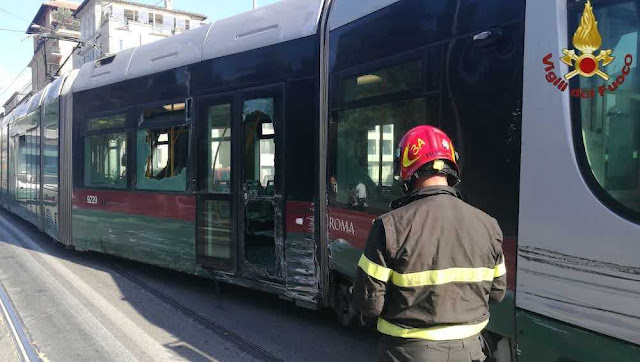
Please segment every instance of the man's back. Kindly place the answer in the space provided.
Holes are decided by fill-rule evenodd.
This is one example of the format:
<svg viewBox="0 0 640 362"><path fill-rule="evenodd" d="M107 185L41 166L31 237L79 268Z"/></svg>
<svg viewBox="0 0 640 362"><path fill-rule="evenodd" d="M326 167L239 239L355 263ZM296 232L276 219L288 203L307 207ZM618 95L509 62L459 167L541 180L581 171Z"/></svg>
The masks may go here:
<svg viewBox="0 0 640 362"><path fill-rule="evenodd" d="M504 297L506 286L506 270L501 245L502 233L496 221L481 211L463 202L457 190L451 187L459 182L458 156L451 140L442 130L427 124L410 129L400 141L395 161L395 173L402 182L406 196L392 203L393 211L381 216L375 221L366 244L365 250L359 261L355 285L353 289L355 305L364 316L378 317L377 330L382 333L379 356L381 360L398 361L414 360L429 361L484 361L480 333L489 322L488 300L500 301Z"/></svg>
<svg viewBox="0 0 640 362"><path fill-rule="evenodd" d="M386 236L385 248L389 268L394 271L391 277L391 284L387 289L387 302L382 314L384 320L397 320L406 327L421 328L446 324L471 324L488 319L488 301L495 274L495 268L502 254L501 247L502 234L496 221L485 213L467 204L457 197L454 190L449 187L434 187L421 190L413 201L380 217ZM492 297L496 300L501 300L504 292L496 291Z"/></svg>

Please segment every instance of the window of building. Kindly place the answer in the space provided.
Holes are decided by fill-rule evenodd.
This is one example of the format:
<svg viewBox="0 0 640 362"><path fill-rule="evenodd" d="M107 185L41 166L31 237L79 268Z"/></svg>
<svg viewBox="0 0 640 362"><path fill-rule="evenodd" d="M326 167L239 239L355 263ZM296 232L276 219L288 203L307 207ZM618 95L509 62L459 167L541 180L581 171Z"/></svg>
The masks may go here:
<svg viewBox="0 0 640 362"><path fill-rule="evenodd" d="M408 96L403 100L391 101L382 97L388 93L397 95L399 90L416 87L420 90L421 78L421 62L409 62L375 72L345 79L342 85L347 92L343 92L343 102L347 105L350 101L358 100L358 106L333 112L330 123L329 178L329 191L330 201L336 205L376 213L387 212L390 201L402 196L402 186L394 177L394 160L395 148L405 132L414 127L423 124L438 124L437 112L428 112L428 98ZM368 81L358 83L357 78L373 80L372 75L385 79L377 80L385 85L374 90ZM356 89L363 86L363 90Z"/></svg>
<svg viewBox="0 0 640 362"><path fill-rule="evenodd" d="M89 187L111 188L122 189L127 188L126 145L126 132L114 133L85 136L84 167L84 186Z"/></svg>
<svg viewBox="0 0 640 362"><path fill-rule="evenodd" d="M185 21L185 30L190 30L190 21L191 20L187 19Z"/></svg>
<svg viewBox="0 0 640 362"><path fill-rule="evenodd" d="M127 22L138 22L139 20L139 15L138 10L131 10L125 9L124 12L124 17Z"/></svg>
<svg viewBox="0 0 640 362"><path fill-rule="evenodd" d="M177 103L151 108L142 112L141 127L137 130L136 144L137 172L136 189L167 191L187 191L187 172L189 148L189 126L185 124L185 103Z"/></svg>
<svg viewBox="0 0 640 362"><path fill-rule="evenodd" d="M601 200L620 213L636 220L640 217L640 85L637 64L639 46L638 29L640 29L640 5L635 1L605 1L596 2L593 7L602 39L602 49L612 49L615 59L602 70L611 76L608 82L597 76L589 78L585 77L575 77L570 88L596 89L596 94L600 86L608 87L607 92L602 96L586 99L572 97L572 109L573 119L576 124L576 136L582 138L582 142L577 144L578 154L582 159L583 170L587 179ZM569 16L569 27L571 34L578 28L584 7L582 2L578 6L570 7ZM626 72L624 82L616 88L610 87L620 75Z"/></svg>
<svg viewBox="0 0 640 362"><path fill-rule="evenodd" d="M158 26L162 26L164 23L164 18L162 14L155 14L155 25Z"/></svg>

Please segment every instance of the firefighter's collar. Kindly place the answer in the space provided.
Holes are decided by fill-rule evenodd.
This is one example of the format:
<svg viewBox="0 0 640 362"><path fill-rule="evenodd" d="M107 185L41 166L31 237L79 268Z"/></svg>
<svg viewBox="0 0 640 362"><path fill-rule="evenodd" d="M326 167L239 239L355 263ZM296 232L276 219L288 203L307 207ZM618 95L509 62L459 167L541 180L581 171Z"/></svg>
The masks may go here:
<svg viewBox="0 0 640 362"><path fill-rule="evenodd" d="M391 202L390 207L394 209L404 206L416 200L432 196L439 195L450 195L462 199L461 193L456 189L452 187L448 186L429 186L417 190L401 198L395 200Z"/></svg>

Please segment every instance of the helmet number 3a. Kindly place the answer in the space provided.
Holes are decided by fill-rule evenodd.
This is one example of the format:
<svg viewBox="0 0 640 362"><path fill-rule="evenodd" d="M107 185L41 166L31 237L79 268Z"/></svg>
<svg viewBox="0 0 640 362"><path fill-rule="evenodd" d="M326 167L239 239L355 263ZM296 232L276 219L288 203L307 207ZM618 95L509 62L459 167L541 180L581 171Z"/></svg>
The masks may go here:
<svg viewBox="0 0 640 362"><path fill-rule="evenodd" d="M417 144L415 144L411 145L411 151L413 155L413 156L417 156L422 148L425 144L425 143L422 139L418 138Z"/></svg>

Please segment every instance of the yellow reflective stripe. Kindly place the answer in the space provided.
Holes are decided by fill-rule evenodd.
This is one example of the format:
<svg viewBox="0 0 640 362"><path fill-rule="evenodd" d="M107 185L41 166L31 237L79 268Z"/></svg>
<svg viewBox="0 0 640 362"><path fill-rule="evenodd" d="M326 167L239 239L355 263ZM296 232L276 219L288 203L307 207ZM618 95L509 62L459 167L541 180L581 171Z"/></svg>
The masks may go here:
<svg viewBox="0 0 640 362"><path fill-rule="evenodd" d="M381 266L371 261L363 254L359 260L358 265L365 273L374 278L381 281L386 282L390 279L390 277L393 272L391 269Z"/></svg>
<svg viewBox="0 0 640 362"><path fill-rule="evenodd" d="M494 278L497 278L502 276L506 274L507 272L506 267L504 261L503 262L496 266L495 269Z"/></svg>
<svg viewBox="0 0 640 362"><path fill-rule="evenodd" d="M398 286L405 287L430 286L458 282L473 283L487 281L492 281L497 271L496 269L480 267L482 268L453 268L438 270L433 270L414 273L402 274L394 272L392 276L392 283Z"/></svg>
<svg viewBox="0 0 640 362"><path fill-rule="evenodd" d="M440 326L428 328L416 328L406 329L393 324L379 317L377 325L377 328L379 332L392 336L404 338L416 338L437 341L462 339L470 337L479 333L485 328L489 321L489 320L476 324L469 325Z"/></svg>

